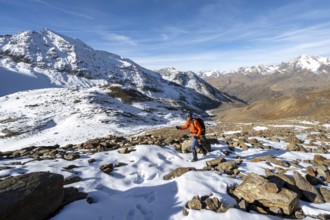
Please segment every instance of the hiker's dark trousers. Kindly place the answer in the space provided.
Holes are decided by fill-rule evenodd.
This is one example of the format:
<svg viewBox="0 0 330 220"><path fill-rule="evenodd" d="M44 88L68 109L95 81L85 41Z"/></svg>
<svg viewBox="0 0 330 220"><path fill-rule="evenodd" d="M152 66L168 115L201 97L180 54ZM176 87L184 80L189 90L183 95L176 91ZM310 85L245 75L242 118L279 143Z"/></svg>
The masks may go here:
<svg viewBox="0 0 330 220"><path fill-rule="evenodd" d="M201 148L199 149L204 149L202 147L198 142L198 138L194 136L192 138L191 149L193 154L196 153L196 147Z"/></svg>

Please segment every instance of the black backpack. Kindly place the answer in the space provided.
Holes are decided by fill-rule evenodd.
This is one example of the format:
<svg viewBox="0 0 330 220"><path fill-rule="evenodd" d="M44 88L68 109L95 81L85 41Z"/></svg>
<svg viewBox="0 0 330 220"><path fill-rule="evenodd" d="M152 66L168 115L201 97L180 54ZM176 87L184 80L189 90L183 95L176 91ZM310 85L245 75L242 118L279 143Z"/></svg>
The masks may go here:
<svg viewBox="0 0 330 220"><path fill-rule="evenodd" d="M206 129L205 124L203 120L204 119L198 118L193 119L196 120L197 120L201 126L203 130L202 133L202 135L205 135L206 133Z"/></svg>

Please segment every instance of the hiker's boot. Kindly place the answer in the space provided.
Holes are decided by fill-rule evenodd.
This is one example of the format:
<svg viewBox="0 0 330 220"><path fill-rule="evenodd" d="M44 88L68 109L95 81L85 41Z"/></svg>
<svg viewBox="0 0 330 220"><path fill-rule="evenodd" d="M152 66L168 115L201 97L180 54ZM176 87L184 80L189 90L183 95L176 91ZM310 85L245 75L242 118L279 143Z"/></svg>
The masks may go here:
<svg viewBox="0 0 330 220"><path fill-rule="evenodd" d="M204 149L202 149L203 156L206 156L207 155L207 151Z"/></svg>
<svg viewBox="0 0 330 220"><path fill-rule="evenodd" d="M193 162L198 161L197 154L196 150L194 153L193 151L193 159L190 161Z"/></svg>

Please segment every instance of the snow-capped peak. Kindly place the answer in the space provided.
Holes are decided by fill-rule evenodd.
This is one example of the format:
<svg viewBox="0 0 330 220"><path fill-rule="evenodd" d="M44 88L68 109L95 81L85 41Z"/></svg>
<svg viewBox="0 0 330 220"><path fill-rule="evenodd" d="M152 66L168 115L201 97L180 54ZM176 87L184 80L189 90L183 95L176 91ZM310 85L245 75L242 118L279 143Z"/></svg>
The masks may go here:
<svg viewBox="0 0 330 220"><path fill-rule="evenodd" d="M214 70L206 71L198 73L199 76L204 77L216 77L227 74L231 74L254 75L270 75L276 73L289 73L303 71L305 70L310 71L315 74L320 74L329 73L330 65L330 59L323 57L306 55L302 55L292 59L287 62L283 62L277 65L265 65L261 64L249 67L241 67L235 70L231 71L218 71Z"/></svg>
<svg viewBox="0 0 330 220"><path fill-rule="evenodd" d="M330 59L328 58L315 56L305 55L301 55L301 56L291 59L287 64L297 69L302 69L309 70L315 73L318 73L319 68L323 65L330 65Z"/></svg>

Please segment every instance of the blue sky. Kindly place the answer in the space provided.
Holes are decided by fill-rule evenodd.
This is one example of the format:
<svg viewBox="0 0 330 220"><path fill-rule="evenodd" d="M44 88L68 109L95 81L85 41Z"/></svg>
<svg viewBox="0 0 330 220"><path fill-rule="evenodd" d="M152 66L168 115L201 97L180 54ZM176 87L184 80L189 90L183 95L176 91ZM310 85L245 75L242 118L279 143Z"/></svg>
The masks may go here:
<svg viewBox="0 0 330 220"><path fill-rule="evenodd" d="M89 0L0 0L0 34L15 34L21 31L30 30L39 31L45 27L70 37L80 39L95 49L103 50L121 55L128 58L149 69L158 69L164 67L174 67L180 70L228 70L243 66L250 66L258 64L275 64L285 61L302 54L330 57L330 0L324 0Z"/></svg>

